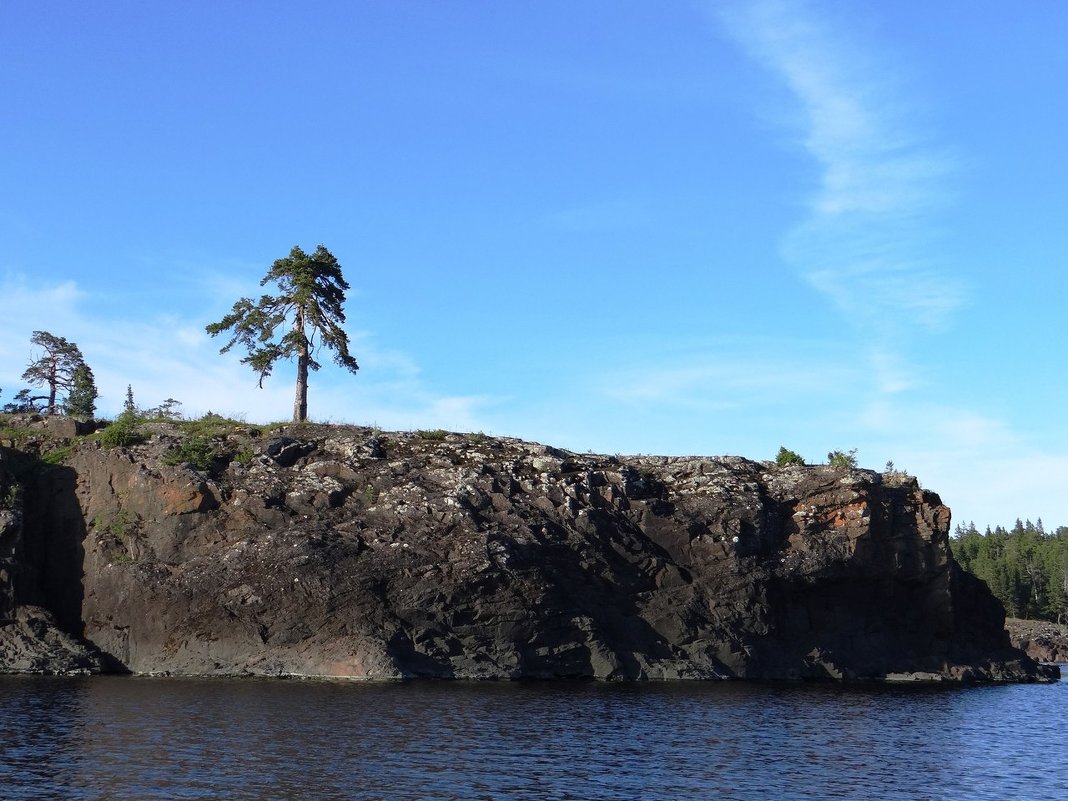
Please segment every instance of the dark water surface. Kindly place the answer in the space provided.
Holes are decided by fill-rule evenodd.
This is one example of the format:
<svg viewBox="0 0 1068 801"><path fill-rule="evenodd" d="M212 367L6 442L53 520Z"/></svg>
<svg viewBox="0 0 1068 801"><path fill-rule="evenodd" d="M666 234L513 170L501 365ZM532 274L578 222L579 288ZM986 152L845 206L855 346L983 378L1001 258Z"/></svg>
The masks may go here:
<svg viewBox="0 0 1068 801"><path fill-rule="evenodd" d="M157 799L771 799L1068 799L1068 678L1055 685L956 688L672 683L613 685L585 683L426 683L382 684L271 680L191 680L106 677L79 679L0 677L0 798L6 800Z"/></svg>

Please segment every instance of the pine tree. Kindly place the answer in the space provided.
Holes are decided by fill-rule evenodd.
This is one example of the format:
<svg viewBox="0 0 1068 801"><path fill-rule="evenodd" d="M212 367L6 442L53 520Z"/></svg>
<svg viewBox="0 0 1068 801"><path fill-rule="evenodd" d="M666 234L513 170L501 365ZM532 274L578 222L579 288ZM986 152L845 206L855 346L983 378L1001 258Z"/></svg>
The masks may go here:
<svg viewBox="0 0 1068 801"><path fill-rule="evenodd" d="M98 393L92 371L84 362L76 368L73 378L73 384L65 404L66 414L73 416L87 418L93 417Z"/></svg>
<svg viewBox="0 0 1068 801"><path fill-rule="evenodd" d="M249 298L241 298L221 321L205 326L211 337L230 330L230 341L219 351L226 354L236 343L248 350L241 362L249 365L258 373L260 388L279 359L296 358L297 367L293 417L294 423L307 420L308 373L321 368L314 355L322 346L333 352L334 363L354 373L358 368L357 362L349 353L349 340L343 328L345 291L350 287L343 278L338 260L320 244L310 257L299 247L293 247L288 257L276 260L261 282L261 286L273 281L279 289L275 295L264 295L255 303ZM276 337L277 329L288 325L288 330Z"/></svg>
<svg viewBox="0 0 1068 801"><path fill-rule="evenodd" d="M64 338L56 336L46 331L34 331L31 337L31 343L41 350L31 362L21 378L34 386L47 387L48 394L39 398L47 401L44 410L46 414L54 414L58 411L57 396L60 390L72 390L74 383L74 376L78 367L85 363L78 346Z"/></svg>

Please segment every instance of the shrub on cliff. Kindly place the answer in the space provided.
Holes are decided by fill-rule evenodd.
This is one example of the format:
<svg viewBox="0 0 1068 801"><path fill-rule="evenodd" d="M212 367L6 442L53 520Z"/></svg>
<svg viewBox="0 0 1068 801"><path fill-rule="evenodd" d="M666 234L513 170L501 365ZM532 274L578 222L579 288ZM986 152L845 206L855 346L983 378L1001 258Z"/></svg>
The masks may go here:
<svg viewBox="0 0 1068 801"><path fill-rule="evenodd" d="M442 429L436 429L434 430L419 430L415 433L420 439L434 441L442 441L446 439L448 432Z"/></svg>
<svg viewBox="0 0 1068 801"><path fill-rule="evenodd" d="M223 416L210 410L197 419L175 420L174 424L176 428L189 435L196 436L212 436L223 434L235 428L243 428L258 435L261 431L260 426L248 425L244 420Z"/></svg>
<svg viewBox="0 0 1068 801"><path fill-rule="evenodd" d="M137 416L124 411L116 420L101 431L98 436L98 440L104 448L123 447L140 444L146 440L139 427Z"/></svg>
<svg viewBox="0 0 1068 801"><path fill-rule="evenodd" d="M213 465L218 455L217 451L210 438L203 436L194 436L169 450L160 458L163 463L170 465L189 464L202 471L208 471Z"/></svg>
<svg viewBox="0 0 1068 801"><path fill-rule="evenodd" d="M853 469L857 467L856 448L846 452L839 450L835 450L828 453L828 464L837 469Z"/></svg>
<svg viewBox="0 0 1068 801"><path fill-rule="evenodd" d="M795 465L804 466L805 462L803 458L795 452L783 446L781 446L776 457L776 465L783 466Z"/></svg>

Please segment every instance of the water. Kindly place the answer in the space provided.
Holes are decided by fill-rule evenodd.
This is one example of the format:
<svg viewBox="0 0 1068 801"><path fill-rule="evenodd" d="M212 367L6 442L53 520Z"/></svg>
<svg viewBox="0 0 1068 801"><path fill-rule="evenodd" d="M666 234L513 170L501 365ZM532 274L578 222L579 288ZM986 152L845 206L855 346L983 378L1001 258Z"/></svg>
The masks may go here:
<svg viewBox="0 0 1068 801"><path fill-rule="evenodd" d="M4 801L200 799L517 799L529 800L742 799L999 799L1068 798L1068 677L1055 685L958 688L673 683L617 685L582 683L425 683L385 684L266 680L194 680L100 677L88 679L0 677L0 796Z"/></svg>

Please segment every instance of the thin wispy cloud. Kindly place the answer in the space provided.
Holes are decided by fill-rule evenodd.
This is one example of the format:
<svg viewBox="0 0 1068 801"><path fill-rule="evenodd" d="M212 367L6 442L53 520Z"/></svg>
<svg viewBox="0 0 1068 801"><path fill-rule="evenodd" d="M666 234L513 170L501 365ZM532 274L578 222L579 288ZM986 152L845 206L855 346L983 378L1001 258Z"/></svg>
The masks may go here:
<svg viewBox="0 0 1068 801"><path fill-rule="evenodd" d="M885 333L903 325L939 328L963 301L963 283L928 256L936 228L932 213L948 199L947 177L953 170L953 158L927 140L919 111L908 102L908 89L894 81L895 69L888 57L855 41L809 3L769 0L731 6L720 14L732 36L787 87L799 113L795 142L820 166L819 184L805 203L805 216L783 237L782 254L853 323Z"/></svg>
<svg viewBox="0 0 1068 801"><path fill-rule="evenodd" d="M761 339L753 337L746 341L724 338L695 347L681 348L665 345L650 355L635 355L625 368L600 375L598 390L599 396L634 406L685 409L704 412L778 406L786 399L825 399L836 392L836 387L857 383L861 371L849 363L841 350L826 342L801 339Z"/></svg>
<svg viewBox="0 0 1068 801"><path fill-rule="evenodd" d="M695 355L696 364L654 365L633 366L627 371L609 375L600 392L606 397L634 404L653 404L662 408L680 407L709 411L768 404L787 395L813 395L826 390L827 373L809 369L802 365L788 366L777 361L756 359L747 355L705 353ZM848 371L839 370L844 376Z"/></svg>

